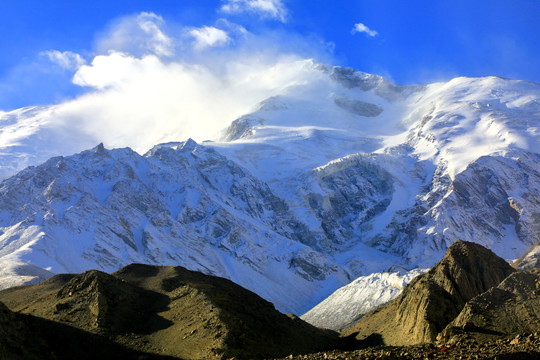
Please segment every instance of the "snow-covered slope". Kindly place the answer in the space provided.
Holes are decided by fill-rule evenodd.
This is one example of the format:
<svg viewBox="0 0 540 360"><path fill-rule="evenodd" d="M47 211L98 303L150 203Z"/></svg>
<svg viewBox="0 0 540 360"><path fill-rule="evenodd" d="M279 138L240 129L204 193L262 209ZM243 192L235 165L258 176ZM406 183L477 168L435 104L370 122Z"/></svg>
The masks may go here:
<svg viewBox="0 0 540 360"><path fill-rule="evenodd" d="M319 81L299 86L288 94L272 98L262 104L258 110L237 120L225 132L226 142L210 144L223 154L241 164L266 181L273 190L288 201L294 213L325 239L328 251L337 251L338 262L347 264L356 276L387 269L370 266L371 254L363 245L396 255L410 266L430 267L441 258L449 245L460 238L481 243L507 259L516 259L540 237L540 222L534 220L540 213L539 193L540 111L540 86L533 83L496 78L457 78L449 82L419 87L396 86L379 77L337 67L319 67L322 75Z"/></svg>
<svg viewBox="0 0 540 360"><path fill-rule="evenodd" d="M131 261L179 265L230 278L277 304L281 310L302 313L354 278L387 271L397 264L408 270L429 267L441 259L447 247L458 239L471 240L487 246L506 259L517 259L540 238L540 84L496 78L460 78L424 86L398 86L376 75L306 61L300 64L306 75L284 87L224 129L220 141L170 143L156 147L143 156L128 149L106 150L100 147L71 157L51 159L42 165L25 170L0 184L0 261L42 269L34 273L39 279L49 272L80 271L90 268L113 270ZM68 154L84 149L89 138L75 139L65 136L58 124L50 122L56 107L28 108L0 114L0 173L6 176L27 165L36 165L53 154ZM11 282L16 271L5 272Z"/></svg>
<svg viewBox="0 0 540 360"><path fill-rule="evenodd" d="M401 292L404 286L417 276L426 272L429 269L415 269L407 272L402 270L393 272L374 273L370 275L360 277L345 286L338 289L327 298L300 317L304 320L318 327L326 328L338 331L343 330L349 325L371 310L377 307L387 303L397 297Z"/></svg>
<svg viewBox="0 0 540 360"><path fill-rule="evenodd" d="M144 157L129 149L105 150L102 145L74 156L53 158L38 167L27 169L3 182L0 188L0 258L5 261L31 264L50 273L75 272L91 268L113 271L129 263L138 262L157 264L181 264L190 268L231 279L271 300L282 310L300 312L323 291L349 282L347 274L322 253L307 246L314 241L304 225L294 218L285 202L273 194L266 184L254 178L247 172L215 151L189 140L183 143L167 144L154 148ZM2 281L8 286L14 283L6 277Z"/></svg>

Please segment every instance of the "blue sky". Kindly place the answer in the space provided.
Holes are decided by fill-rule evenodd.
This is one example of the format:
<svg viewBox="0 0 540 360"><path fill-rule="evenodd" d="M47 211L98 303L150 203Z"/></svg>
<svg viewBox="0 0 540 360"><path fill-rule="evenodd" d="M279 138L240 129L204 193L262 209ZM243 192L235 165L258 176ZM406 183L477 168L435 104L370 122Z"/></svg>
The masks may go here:
<svg viewBox="0 0 540 360"><path fill-rule="evenodd" d="M410 84L446 80L456 76L483 76L492 75L540 82L540 1L508 0L451 1L373 0L325 0L311 1L289 0L105 0L81 1L49 0L1 0L0 9L0 110L11 110L23 106L63 102L99 87L99 83L77 74L99 56L121 51L139 59L151 52L165 63L204 64L219 72L220 63L229 65L244 58L240 54L256 53L267 63L289 56L310 58L385 76L399 83Z"/></svg>

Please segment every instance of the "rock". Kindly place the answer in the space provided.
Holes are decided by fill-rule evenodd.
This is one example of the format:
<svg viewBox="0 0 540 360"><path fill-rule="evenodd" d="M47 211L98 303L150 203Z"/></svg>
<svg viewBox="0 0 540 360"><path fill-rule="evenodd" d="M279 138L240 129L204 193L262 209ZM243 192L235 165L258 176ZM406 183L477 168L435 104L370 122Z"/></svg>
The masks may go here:
<svg viewBox="0 0 540 360"><path fill-rule="evenodd" d="M438 335L459 313L467 301L491 288L496 286L514 271L508 263L489 250L475 243L458 241L449 248L444 258L426 274L417 277L407 285L400 296L390 303L367 314L342 335L347 336L355 334L358 340L366 339L370 335L377 334L380 343L391 345L403 345L416 344L435 341Z"/></svg>
<svg viewBox="0 0 540 360"><path fill-rule="evenodd" d="M540 269L524 271L518 271L509 276L497 286L471 299L464 307L460 313L445 329L441 334L442 340L448 340L454 336L468 336L480 341L495 340L502 337L515 336L510 344L516 344L524 339L518 334L532 334L540 329L540 276ZM456 333L455 328L460 328L463 330Z"/></svg>
<svg viewBox="0 0 540 360"><path fill-rule="evenodd" d="M67 323L72 331L86 341L102 341L114 348L121 347L132 353L158 352L158 356L167 356L186 359L276 357L329 349L339 346L337 334L315 328L296 317L279 313L271 303L226 279L206 275L179 267L165 267L137 264L132 264L112 274L93 270L77 275L57 275L40 284L0 291L0 298L13 309L59 326ZM96 351L89 349L86 354L100 358ZM53 351L57 350L58 343L53 341L51 347Z"/></svg>

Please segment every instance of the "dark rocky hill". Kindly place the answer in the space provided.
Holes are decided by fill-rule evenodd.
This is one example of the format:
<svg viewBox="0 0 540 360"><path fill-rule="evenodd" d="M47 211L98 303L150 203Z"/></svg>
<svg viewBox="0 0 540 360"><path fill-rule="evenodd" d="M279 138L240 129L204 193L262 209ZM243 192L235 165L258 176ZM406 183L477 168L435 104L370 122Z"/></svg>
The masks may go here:
<svg viewBox="0 0 540 360"><path fill-rule="evenodd" d="M110 354L123 354L121 358L135 354L144 354L186 359L247 358L277 357L331 349L337 347L337 334L320 330L295 317L279 313L272 304L228 280L205 275L178 267L164 267L134 264L126 267L113 274L108 274L98 271L89 271L79 275L58 275L40 284L8 289L0 292L0 298L15 314L6 309L7 319L22 335L12 336L3 342L15 349L25 349L26 334L44 332L48 325L56 333L84 344L103 344L115 350ZM48 353L59 353L58 358L73 358L57 350L62 341L49 341L50 337L44 336ZM96 358L102 358L100 352L103 346L87 347L86 352ZM13 320L22 315L33 319L26 328ZM14 334L9 325L2 330ZM40 348L40 343L36 342L34 348Z"/></svg>
<svg viewBox="0 0 540 360"><path fill-rule="evenodd" d="M122 359L131 360L166 360L175 358L167 356L134 350L121 345L104 336L84 331L69 325L35 316L12 312L4 304L0 303L0 359L4 360L66 360L70 359L93 360L97 359L112 360Z"/></svg>
<svg viewBox="0 0 540 360"><path fill-rule="evenodd" d="M343 334L347 336L354 336L360 340L364 340L376 344L399 345L409 345L435 341L439 333L459 314L467 301L497 285L515 270L508 263L489 250L477 244L470 242L458 241L449 248L444 258L426 274L417 277L406 286L402 294L392 302L367 314Z"/></svg>
<svg viewBox="0 0 540 360"><path fill-rule="evenodd" d="M538 332L540 328L540 269L532 270L514 273L497 286L475 297L468 302L460 313L445 329L441 334L440 340L447 342L456 342L466 338L474 338L479 341L494 340L501 337L516 336L522 334Z"/></svg>

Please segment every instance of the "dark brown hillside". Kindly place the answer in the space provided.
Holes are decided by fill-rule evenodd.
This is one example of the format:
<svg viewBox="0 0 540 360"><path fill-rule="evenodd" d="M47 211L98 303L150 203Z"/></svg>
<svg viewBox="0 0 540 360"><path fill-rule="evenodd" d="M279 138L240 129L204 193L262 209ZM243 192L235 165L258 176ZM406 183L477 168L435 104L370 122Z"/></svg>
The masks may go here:
<svg viewBox="0 0 540 360"><path fill-rule="evenodd" d="M7 308L4 304L0 303L0 359L4 360L70 360L74 359L87 360L101 359L106 360L124 359L129 360L168 360L172 357L146 353L127 348L115 343L106 337L84 331L68 325L38 317L14 313Z"/></svg>
<svg viewBox="0 0 540 360"><path fill-rule="evenodd" d="M434 341L439 333L457 316L467 301L497 285L514 271L508 263L489 250L475 243L458 241L449 248L444 258L427 273L416 278L407 286L399 297L390 303L367 314L354 325L346 331L344 335L353 335L360 340L369 337L372 341L389 345L408 345Z"/></svg>
<svg viewBox="0 0 540 360"><path fill-rule="evenodd" d="M320 330L294 317L281 314L272 305L255 294L225 279L209 276L179 267L163 267L135 264L126 267L111 275L97 271L89 271L79 275L58 275L40 284L0 291L0 298L11 310L30 315L39 320L48 322L64 331L71 329L86 341L92 339L106 340L116 347L139 353L157 354L185 359L276 357L317 351L334 348L337 342L337 334Z"/></svg>
<svg viewBox="0 0 540 360"><path fill-rule="evenodd" d="M534 333L540 331L540 269L518 272L512 274L496 287L490 289L486 292L475 297L468 302L457 317L449 324L441 334L440 340L446 342L450 341L455 342L465 338L474 338L479 341L495 340L502 337L511 337L523 334Z"/></svg>

